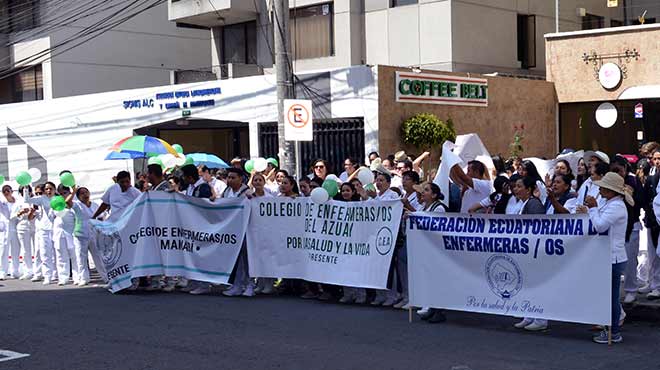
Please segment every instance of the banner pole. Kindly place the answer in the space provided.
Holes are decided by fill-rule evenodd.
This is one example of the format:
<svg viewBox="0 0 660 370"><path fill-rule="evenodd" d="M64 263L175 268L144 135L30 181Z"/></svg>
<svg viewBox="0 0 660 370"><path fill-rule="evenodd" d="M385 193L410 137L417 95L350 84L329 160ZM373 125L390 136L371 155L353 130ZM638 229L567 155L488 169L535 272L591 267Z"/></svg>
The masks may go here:
<svg viewBox="0 0 660 370"><path fill-rule="evenodd" d="M608 345L611 346L612 344L612 329L610 325L608 328Z"/></svg>
<svg viewBox="0 0 660 370"><path fill-rule="evenodd" d="M412 323L413 319L413 313L412 306L408 308L409 316L409 323Z"/></svg>

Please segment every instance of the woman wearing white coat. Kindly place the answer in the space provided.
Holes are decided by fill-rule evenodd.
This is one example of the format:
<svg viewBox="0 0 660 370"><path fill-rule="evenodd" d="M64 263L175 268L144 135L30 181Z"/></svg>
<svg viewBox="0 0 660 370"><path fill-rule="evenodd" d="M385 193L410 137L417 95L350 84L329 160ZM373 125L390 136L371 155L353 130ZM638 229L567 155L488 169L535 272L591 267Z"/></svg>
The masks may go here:
<svg viewBox="0 0 660 370"><path fill-rule="evenodd" d="M10 254L18 256L20 251L20 245L17 236L16 228L17 220L11 217L12 210L17 201L13 194L12 186L6 185L2 187L2 191L4 198L0 203L0 213L2 219L0 223L4 228L2 232L3 236L2 244L0 244L0 280L4 280L9 275L16 279L19 275L19 263L18 258L10 267L8 258ZM14 262L14 257L11 261Z"/></svg>
<svg viewBox="0 0 660 370"><path fill-rule="evenodd" d="M16 239L11 250L12 260L12 274L15 278L20 272L20 254L22 250L23 258L24 270L19 280L26 280L31 279L33 275L32 246L32 230L33 232L32 221L35 216L35 210L29 204L25 203L23 198L15 198L10 211L10 220L14 221L15 228L13 232L10 229L10 238L13 237Z"/></svg>
<svg viewBox="0 0 660 370"><path fill-rule="evenodd" d="M76 263L75 250L73 239L73 234L75 223L75 217L74 213L71 209L67 208L65 210L57 212L53 224L53 238L56 255L58 278L58 285L63 286L69 282L69 272L71 269L74 284L78 284L78 268ZM71 193L68 187L60 185L57 190L62 197L67 198Z"/></svg>
<svg viewBox="0 0 660 370"><path fill-rule="evenodd" d="M57 272L55 262L55 252L53 244L53 223L55 216L50 207L50 202L55 193L56 188L54 183L48 181L43 187L44 195L33 197L31 198L28 193L24 196L27 203L38 206L35 215L35 228L36 234L35 255L40 256L42 264L41 267L42 271L35 271L35 278L43 276L43 284L47 285L53 282L57 277Z"/></svg>
<svg viewBox="0 0 660 370"><path fill-rule="evenodd" d="M73 232L73 241L75 252L75 256L78 280L77 285L81 286L88 285L90 278L90 274L88 262L88 256L89 246L92 240L91 235L91 228L90 221L98 208L96 204L92 203L90 199L90 193L88 189L83 187L78 188L74 187L72 193L66 198L67 206L74 211L75 219L75 224ZM74 202L74 195L78 200Z"/></svg>

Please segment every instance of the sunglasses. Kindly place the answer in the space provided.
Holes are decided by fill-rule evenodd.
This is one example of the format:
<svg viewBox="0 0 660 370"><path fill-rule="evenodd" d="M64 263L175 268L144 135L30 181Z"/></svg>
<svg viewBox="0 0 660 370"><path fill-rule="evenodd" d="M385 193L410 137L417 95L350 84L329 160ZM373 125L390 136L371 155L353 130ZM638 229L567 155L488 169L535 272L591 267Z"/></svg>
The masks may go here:
<svg viewBox="0 0 660 370"><path fill-rule="evenodd" d="M323 165L318 165L313 167L316 169L326 168L325 167L324 165Z"/></svg>
<svg viewBox="0 0 660 370"><path fill-rule="evenodd" d="M39 196L44 194L41 192L35 192L35 195Z"/></svg>

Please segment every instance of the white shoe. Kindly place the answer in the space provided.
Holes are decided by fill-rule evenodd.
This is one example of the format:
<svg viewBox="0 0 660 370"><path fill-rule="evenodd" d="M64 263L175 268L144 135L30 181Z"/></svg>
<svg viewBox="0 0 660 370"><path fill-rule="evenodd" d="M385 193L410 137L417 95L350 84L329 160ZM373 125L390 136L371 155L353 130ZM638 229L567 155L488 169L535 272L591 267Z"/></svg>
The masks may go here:
<svg viewBox="0 0 660 370"><path fill-rule="evenodd" d="M193 295L201 295L210 293L210 289L208 285L206 284L204 284L189 292L189 293Z"/></svg>
<svg viewBox="0 0 660 370"><path fill-rule="evenodd" d="M33 282L38 282L42 280L42 277L40 276L33 276L31 280Z"/></svg>
<svg viewBox="0 0 660 370"><path fill-rule="evenodd" d="M647 299L650 300L655 300L660 299L660 289L655 289L648 293L647 295Z"/></svg>
<svg viewBox="0 0 660 370"><path fill-rule="evenodd" d="M6 279L6 274L4 273L0 273L0 281L2 281Z"/></svg>
<svg viewBox="0 0 660 370"><path fill-rule="evenodd" d="M619 327L622 327L624 324L626 316L627 316L626 313L622 307L621 312L619 318Z"/></svg>
<svg viewBox="0 0 660 370"><path fill-rule="evenodd" d="M547 321L543 322L539 322L538 320L532 320L534 321L530 324L524 327L525 330L530 331L539 331L546 330L548 326Z"/></svg>
<svg viewBox="0 0 660 370"><path fill-rule="evenodd" d="M626 292L623 302L625 304L629 304L633 303L636 299L636 293L628 292L627 294Z"/></svg>
<svg viewBox="0 0 660 370"><path fill-rule="evenodd" d="M523 320L518 323L514 325L514 327L519 329L523 329L529 325L533 323L534 320L530 318L524 318Z"/></svg>
<svg viewBox="0 0 660 370"><path fill-rule="evenodd" d="M401 309L406 306L408 306L408 300L404 298L405 299L403 299L393 306L394 308Z"/></svg>
<svg viewBox="0 0 660 370"><path fill-rule="evenodd" d="M416 314L420 316L423 316L428 314L430 309L430 307L424 307L416 311Z"/></svg>
<svg viewBox="0 0 660 370"><path fill-rule="evenodd" d="M638 292L641 294L647 294L651 292L652 290L650 286L648 285L646 285L638 289Z"/></svg>
<svg viewBox="0 0 660 370"><path fill-rule="evenodd" d="M44 285L49 285L53 282L49 279L44 279L42 283Z"/></svg>
<svg viewBox="0 0 660 370"><path fill-rule="evenodd" d="M249 284L243 293L242 296L248 297L252 297L255 296L254 287L254 286L250 284L250 286Z"/></svg>
<svg viewBox="0 0 660 370"><path fill-rule="evenodd" d="M28 280L32 278L32 275L27 274L23 274L25 275L20 276L19 280Z"/></svg>
<svg viewBox="0 0 660 370"><path fill-rule="evenodd" d="M65 286L67 283L68 282L63 280L58 282L58 286Z"/></svg>
<svg viewBox="0 0 660 370"><path fill-rule="evenodd" d="M226 296L230 297L239 296L242 294L243 294L243 290L240 286L236 285L233 285L231 288L222 292L223 295Z"/></svg>
<svg viewBox="0 0 660 370"><path fill-rule="evenodd" d="M90 282L88 282L84 280L80 280L77 285L80 286L85 286Z"/></svg>

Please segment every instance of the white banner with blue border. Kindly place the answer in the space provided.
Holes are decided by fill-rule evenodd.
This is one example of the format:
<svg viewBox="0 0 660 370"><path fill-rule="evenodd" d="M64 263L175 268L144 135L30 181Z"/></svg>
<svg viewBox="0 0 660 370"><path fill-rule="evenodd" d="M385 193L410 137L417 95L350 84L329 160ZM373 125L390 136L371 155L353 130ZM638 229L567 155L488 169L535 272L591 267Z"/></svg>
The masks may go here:
<svg viewBox="0 0 660 370"><path fill-rule="evenodd" d="M593 324L609 325L611 321L611 258L609 235L600 235L591 228L587 215L482 215L415 213L409 217L407 224L407 244L409 279L409 300L412 306L441 308L453 310Z"/></svg>
<svg viewBox="0 0 660 370"><path fill-rule="evenodd" d="M98 253L104 263L111 290L114 293L130 286L132 278L147 276L180 276L189 279L217 284L226 284L234 266L244 239L250 212L248 201L244 199L225 199L212 203L207 200L188 197L177 193L155 192L146 192L128 207L119 219L113 223L92 221L96 232Z"/></svg>

